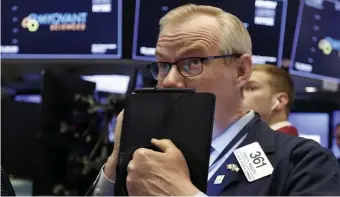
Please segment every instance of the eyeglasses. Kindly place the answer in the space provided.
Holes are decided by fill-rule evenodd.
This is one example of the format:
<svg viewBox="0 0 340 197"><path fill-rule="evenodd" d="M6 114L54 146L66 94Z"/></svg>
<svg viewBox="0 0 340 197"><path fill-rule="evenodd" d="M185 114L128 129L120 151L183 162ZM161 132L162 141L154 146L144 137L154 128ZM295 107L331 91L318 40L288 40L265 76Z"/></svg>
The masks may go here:
<svg viewBox="0 0 340 197"><path fill-rule="evenodd" d="M232 54L228 55L215 56L203 57L194 57L184 58L172 63L168 62L154 62L147 65L148 68L150 72L154 79L159 80L165 79L174 64L176 66L180 74L185 77L193 77L199 75L203 72L203 62L205 61L222 58L228 58L233 57L238 58L242 55L240 54Z"/></svg>

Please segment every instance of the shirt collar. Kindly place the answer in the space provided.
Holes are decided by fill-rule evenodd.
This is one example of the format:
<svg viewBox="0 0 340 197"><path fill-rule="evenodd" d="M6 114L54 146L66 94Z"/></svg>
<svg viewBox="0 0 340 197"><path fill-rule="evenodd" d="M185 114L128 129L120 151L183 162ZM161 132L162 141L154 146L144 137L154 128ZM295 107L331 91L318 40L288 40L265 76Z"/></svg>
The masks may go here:
<svg viewBox="0 0 340 197"><path fill-rule="evenodd" d="M275 131L279 129L287 126L292 126L290 125L292 124L287 121L283 121L275 123L271 125L270 124L270 128Z"/></svg>
<svg viewBox="0 0 340 197"><path fill-rule="evenodd" d="M236 121L230 126L227 128L225 132L224 132L219 136L214 139L213 140L211 145L214 149L216 151L220 154L223 150L231 141L254 117L255 115L254 111L251 111Z"/></svg>

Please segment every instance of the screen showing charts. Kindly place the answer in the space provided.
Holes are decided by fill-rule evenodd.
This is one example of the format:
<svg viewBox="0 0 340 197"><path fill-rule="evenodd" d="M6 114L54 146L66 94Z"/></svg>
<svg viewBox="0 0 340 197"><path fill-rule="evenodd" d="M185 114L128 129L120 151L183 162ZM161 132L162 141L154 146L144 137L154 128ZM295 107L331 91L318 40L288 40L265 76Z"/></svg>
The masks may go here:
<svg viewBox="0 0 340 197"><path fill-rule="evenodd" d="M1 57L5 59L85 59L94 58L103 59L120 58L122 53L122 48L121 44L122 40L122 0L28 0L7 0L1 2Z"/></svg>
<svg viewBox="0 0 340 197"><path fill-rule="evenodd" d="M305 138L314 140L322 145L323 147L328 148L329 125L329 115L326 113L290 113L289 117L289 121L293 126L297 128L300 137L304 137Z"/></svg>
<svg viewBox="0 0 340 197"><path fill-rule="evenodd" d="M340 81L340 0L302 0L300 6L292 54L292 58L291 72L300 75L320 79L333 79Z"/></svg>
<svg viewBox="0 0 340 197"><path fill-rule="evenodd" d="M143 0L136 0L136 9L134 35L133 52L133 59L139 60L154 61L155 59L155 48L159 31L159 20L170 10L184 4L190 3L210 5L218 7L237 16L244 24L251 36L253 45L253 61L258 64L263 63L280 64L281 60L282 52L287 4L286 0L210 0L198 0L194 1L172 0L161 1Z"/></svg>

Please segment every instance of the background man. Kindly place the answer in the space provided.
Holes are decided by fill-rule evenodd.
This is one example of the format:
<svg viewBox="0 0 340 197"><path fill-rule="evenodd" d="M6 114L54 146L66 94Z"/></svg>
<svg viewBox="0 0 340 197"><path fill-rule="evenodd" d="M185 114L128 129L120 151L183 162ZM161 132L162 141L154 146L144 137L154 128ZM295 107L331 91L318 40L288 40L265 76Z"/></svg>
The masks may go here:
<svg viewBox="0 0 340 197"><path fill-rule="evenodd" d="M334 136L336 140L336 144L340 150L340 123L338 123L335 128L334 135ZM338 162L340 166L340 158L338 158Z"/></svg>
<svg viewBox="0 0 340 197"><path fill-rule="evenodd" d="M209 92L216 95L216 103L212 147L208 179L207 195L211 196L256 195L340 195L340 170L333 165L337 163L334 155L313 141L294 137L277 132L273 132L253 111L247 111L242 104L242 89L250 77L252 65L251 52L251 39L242 22L236 17L218 8L209 6L199 6L190 4L179 7L167 13L160 21L160 33L156 48L156 62L149 65L149 69L161 88L195 88L197 92ZM169 140L155 140L151 142L162 151L158 152L148 149L137 149L128 165L128 174L126 180L126 184L129 195L185 196L204 195L191 183L189 171L184 157L180 150ZM260 144L263 154L259 162L267 161L261 165L271 165L275 168L271 175L249 183L242 171L233 173L229 171L225 172L227 164L234 164L240 166L233 152L237 148L255 143ZM119 114L115 135L115 147L103 170L94 184L92 195L113 195L120 140L121 126L123 115ZM223 172L231 173L218 183L214 183ZM252 156L259 156L257 151ZM232 148L227 149L230 144Z"/></svg>
<svg viewBox="0 0 340 197"><path fill-rule="evenodd" d="M252 73L250 79L246 84L243 90L244 94L244 104L247 108L252 109L259 113L261 117L272 129L296 136L298 136L297 129L291 125L288 121L289 112L291 107L294 100L295 91L293 82L288 72L282 69L272 65L257 65L253 66Z"/></svg>

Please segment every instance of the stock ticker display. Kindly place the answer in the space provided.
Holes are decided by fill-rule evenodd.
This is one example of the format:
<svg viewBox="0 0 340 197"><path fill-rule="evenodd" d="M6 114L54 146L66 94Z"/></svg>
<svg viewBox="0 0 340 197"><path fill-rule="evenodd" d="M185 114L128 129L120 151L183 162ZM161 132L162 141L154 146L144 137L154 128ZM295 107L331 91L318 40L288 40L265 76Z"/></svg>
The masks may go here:
<svg viewBox="0 0 340 197"><path fill-rule="evenodd" d="M217 0L199 0L194 2L197 4L204 4L216 6L237 16L244 24L251 36L253 45L253 59L254 63L268 63L280 65L282 54L285 26L285 22L287 6L287 0L239 0L235 1ZM159 19L163 16L170 10L174 8L187 3L191 3L190 1L178 0L157 1L149 0L136 0L136 9L134 35L133 52L133 59L138 60L155 61L155 48L159 31Z"/></svg>
<svg viewBox="0 0 340 197"><path fill-rule="evenodd" d="M292 59L291 72L300 75L320 79L333 79L340 81L340 0L302 0L300 6L292 55Z"/></svg>
<svg viewBox="0 0 340 197"><path fill-rule="evenodd" d="M122 36L122 0L28 0L7 0L2 2L1 11L1 57L5 59L64 59L102 58L106 59L113 58L120 58L122 53L122 48L121 44Z"/></svg>

